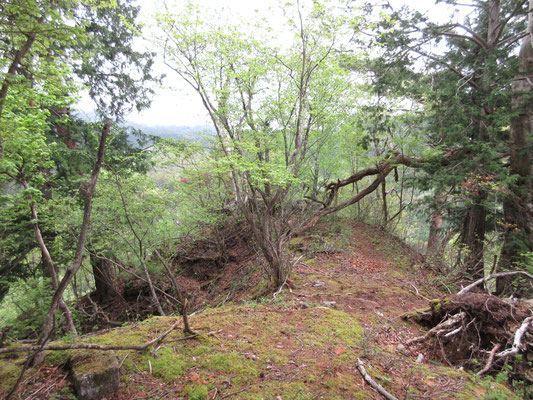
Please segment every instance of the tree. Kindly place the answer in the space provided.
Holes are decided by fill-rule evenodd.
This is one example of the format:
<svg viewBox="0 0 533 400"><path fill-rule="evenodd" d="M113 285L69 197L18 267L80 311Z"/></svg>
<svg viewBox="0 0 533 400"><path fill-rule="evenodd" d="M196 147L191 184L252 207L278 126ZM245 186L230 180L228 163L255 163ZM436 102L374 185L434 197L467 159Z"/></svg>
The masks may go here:
<svg viewBox="0 0 533 400"><path fill-rule="evenodd" d="M231 178L235 199L266 261L269 273L277 287L283 285L290 274L291 266L284 249L298 223L294 215L293 201L303 198L301 187L306 163L338 124L336 117L350 107L347 96L350 86L347 73L339 67L335 49L342 47L342 31L343 21L335 19L323 5L316 2L311 6L299 4L285 10L291 34L297 39L291 46L278 48L267 42L252 39L248 33L228 24L221 26L202 16L201 11L191 6L179 14L166 13L158 16L158 24L163 32L160 43L164 48L166 64L187 82L198 94L214 125L220 154L218 171L227 173ZM248 29L263 29L255 26Z"/></svg>
<svg viewBox="0 0 533 400"><path fill-rule="evenodd" d="M50 213L63 199L65 194L71 198L77 196L77 191L84 188L83 175L91 172L81 164L75 164L81 159L71 154L86 151L96 154L99 138L93 143L80 141L80 127L88 139L94 133L93 126L69 117L68 109L78 88L73 83L76 75L100 91L91 93L98 102L101 112L119 119L130 104L142 107L147 104L150 88L141 88L138 83L150 80L151 55L131 50L131 43L137 31L135 20L138 8L119 2L116 6L104 0L87 3L75 1L52 3L28 0L8 2L2 5L0 50L4 56L0 70L0 172L6 193L2 200L3 214L9 222L19 219L18 230L10 230L10 235L28 236L28 229L33 229L35 241L7 241L7 265L1 274L9 274L8 279L26 275L24 259L37 245L42 254L42 263L54 289L59 289L59 265L70 257L65 251L55 251L57 214ZM59 304L67 317L69 329L75 333L70 312L61 298ZM32 211L27 215L13 214L9 210L21 210L21 204ZM124 140L117 136L113 142L118 143L124 147ZM136 67L140 73L136 81L133 71ZM105 108L106 101L111 101L114 106ZM140 95L138 101L133 95Z"/></svg>
<svg viewBox="0 0 533 400"><path fill-rule="evenodd" d="M509 142L510 152L510 174L512 179L509 185L509 190L503 202L504 219L505 227L503 244L498 265L500 270L507 270L520 269L530 261L533 250L533 159L531 150L532 144L533 118L532 86L533 78L533 2L529 0L529 9L527 35L523 38L519 55L519 73L515 76L513 84L513 115L511 121ZM511 286L512 280L506 276L497 280L496 292L501 293L521 291L519 285L516 281Z"/></svg>
<svg viewBox="0 0 533 400"><path fill-rule="evenodd" d="M498 202L497 195L503 191L508 182L508 171L505 165L505 158L508 150L504 132L510 121L509 109L512 79L517 69L516 47L524 33L525 0L502 1L491 0L478 2L468 7L469 12L463 23L433 24L416 12L407 16L402 10L392 13L382 26L382 34L378 39L391 53L387 63L391 66L400 59L400 67L415 75L419 67L414 65L416 60L424 61L424 76L419 75L422 81L427 81L429 90L421 93L420 89L411 91L412 95L417 95L426 107L429 126L429 144L455 154L448 163L427 165L425 177L418 182L422 190L433 190L433 196L444 196L448 201L447 214L453 218L460 241L465 248L462 263L466 275L473 279L482 277L484 269L483 257L487 232L495 228L498 215L488 213L489 205ZM428 43L439 43L444 37L447 47L442 51L437 46L429 47ZM453 0L444 2L459 9L463 5Z"/></svg>

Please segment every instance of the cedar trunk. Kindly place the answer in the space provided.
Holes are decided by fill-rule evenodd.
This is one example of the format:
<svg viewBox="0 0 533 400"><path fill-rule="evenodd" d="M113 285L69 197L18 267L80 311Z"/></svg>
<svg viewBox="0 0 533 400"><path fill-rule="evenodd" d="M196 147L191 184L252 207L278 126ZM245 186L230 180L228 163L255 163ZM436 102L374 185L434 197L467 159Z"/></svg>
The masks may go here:
<svg viewBox="0 0 533 400"><path fill-rule="evenodd" d="M466 248L468 253L464 261L464 270L468 279L475 280L482 278L484 275L484 263L483 259L484 251L484 244L486 229L486 217L487 211L482 203L487 197L487 193L483 193L476 197L475 203L470 206L464 218L463 225L463 229L461 237L461 242Z"/></svg>
<svg viewBox="0 0 533 400"><path fill-rule="evenodd" d="M529 34L524 38L519 55L520 65L520 70L513 84L514 95L513 100L513 110L515 114L511 121L510 138L510 174L518 178L510 188L510 192L504 202L505 233L498 266L500 271L519 269L523 268L522 264L528 261L522 255L527 252L533 252L533 170L532 141L533 123L533 90L532 86L533 78L533 45L531 36L533 32L533 0L530 0L529 8L528 27ZM497 280L496 289L498 293L510 293L522 290L518 283L510 277L504 277Z"/></svg>

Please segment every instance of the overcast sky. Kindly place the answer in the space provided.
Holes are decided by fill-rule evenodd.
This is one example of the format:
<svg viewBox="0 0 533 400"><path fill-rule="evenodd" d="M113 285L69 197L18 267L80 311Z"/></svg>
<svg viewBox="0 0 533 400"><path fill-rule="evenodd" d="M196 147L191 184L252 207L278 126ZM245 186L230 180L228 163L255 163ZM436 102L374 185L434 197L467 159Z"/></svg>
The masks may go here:
<svg viewBox="0 0 533 400"><path fill-rule="evenodd" d="M150 108L139 113L135 112L127 116L127 120L152 126L185 125L185 126L210 125L210 122L196 93L177 77L176 73L165 67L160 60L156 64L157 72L166 74L167 78L163 82L163 86L157 89ZM265 16L270 15L272 8L276 9L281 2L277 0L195 0L202 6L218 10L235 18L251 16L258 10ZM434 20L443 20L449 13L444 5L435 5L432 0L389 0L393 8L400 7L405 4L419 11L427 14ZM141 19L148 21L153 13L157 11L156 3L152 0L138 0L137 4L141 5ZM78 107L83 111L89 112L93 106L87 95L83 97ZM178 3L183 3L183 0L167 0L167 4Z"/></svg>

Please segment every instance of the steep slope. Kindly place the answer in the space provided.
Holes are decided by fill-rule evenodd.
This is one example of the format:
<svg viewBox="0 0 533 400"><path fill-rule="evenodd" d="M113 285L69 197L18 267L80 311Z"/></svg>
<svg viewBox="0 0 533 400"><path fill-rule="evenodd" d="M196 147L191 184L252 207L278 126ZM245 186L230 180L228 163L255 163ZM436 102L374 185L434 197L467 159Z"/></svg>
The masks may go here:
<svg viewBox="0 0 533 400"><path fill-rule="evenodd" d="M427 306L427 299L438 295L426 274L416 263L416 256L404 244L365 224L323 224L307 236L292 240L291 250L298 261L294 269L291 289L254 301L250 300L204 311L190 317L192 327L200 336L185 341L181 332L173 331L158 348L151 352L119 351L115 353L121 364L121 387L114 398L121 399L294 399L373 399L381 397L362 379L356 367L357 359L362 359L369 373L390 392L400 399L446 399L493 398L510 399L517 398L504 387L490 380L480 380L472 375L443 366L421 349L411 349L402 345L406 340L420 333L418 327L404 323L399 317L403 312ZM68 355L63 352L50 352L44 365L32 374L20 398L65 398L69 391L65 373L61 366ZM103 344L141 344L158 336L176 321L177 317L155 317L133 326L126 326L85 338L85 342ZM0 379L3 390L13 382L21 360L0 360ZM98 353L92 351L93 362L98 363Z"/></svg>

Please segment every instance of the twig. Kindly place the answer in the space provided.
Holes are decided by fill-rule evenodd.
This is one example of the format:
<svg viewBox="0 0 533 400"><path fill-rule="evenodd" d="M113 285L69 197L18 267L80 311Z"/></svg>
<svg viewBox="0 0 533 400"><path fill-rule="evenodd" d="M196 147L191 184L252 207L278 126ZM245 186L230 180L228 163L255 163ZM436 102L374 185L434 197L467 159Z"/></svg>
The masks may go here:
<svg viewBox="0 0 533 400"><path fill-rule="evenodd" d="M427 301L429 301L431 300L426 297L420 294L419 290L418 289L415 285L410 282L408 283L415 289L416 293L416 295L417 295Z"/></svg>
<svg viewBox="0 0 533 400"><path fill-rule="evenodd" d="M490 275L486 277L480 279L467 286L458 292L457 295L461 295L466 293L475 287L490 280L501 277L517 275L522 275L532 280L533 280L533 276L527 272L521 271L510 271L506 272L503 272Z"/></svg>
<svg viewBox="0 0 533 400"><path fill-rule="evenodd" d="M526 333L533 320L533 317L529 317L524 320L522 324L515 333L513 344L511 348L503 351L497 354L496 357L501 358L506 357L517 354L522 346L522 338Z"/></svg>
<svg viewBox="0 0 533 400"><path fill-rule="evenodd" d="M493 348L490 353L489 357L484 368L476 373L479 377L489 371L493 363L495 356L496 353L499 349L501 347L499 343L497 343Z"/></svg>
<svg viewBox="0 0 533 400"><path fill-rule="evenodd" d="M221 396L221 399L228 398L240 393L248 389L250 387L248 386L244 388L237 391L232 392L225 395Z"/></svg>
<svg viewBox="0 0 533 400"><path fill-rule="evenodd" d="M398 399L388 392L368 374L366 370L362 361L358 358L357 361L357 367L359 371L363 377L366 382L388 400L398 400Z"/></svg>
<svg viewBox="0 0 533 400"><path fill-rule="evenodd" d="M124 358L122 360L119 365L119 369L120 369L125 361L129 355L130 353L128 352Z"/></svg>

